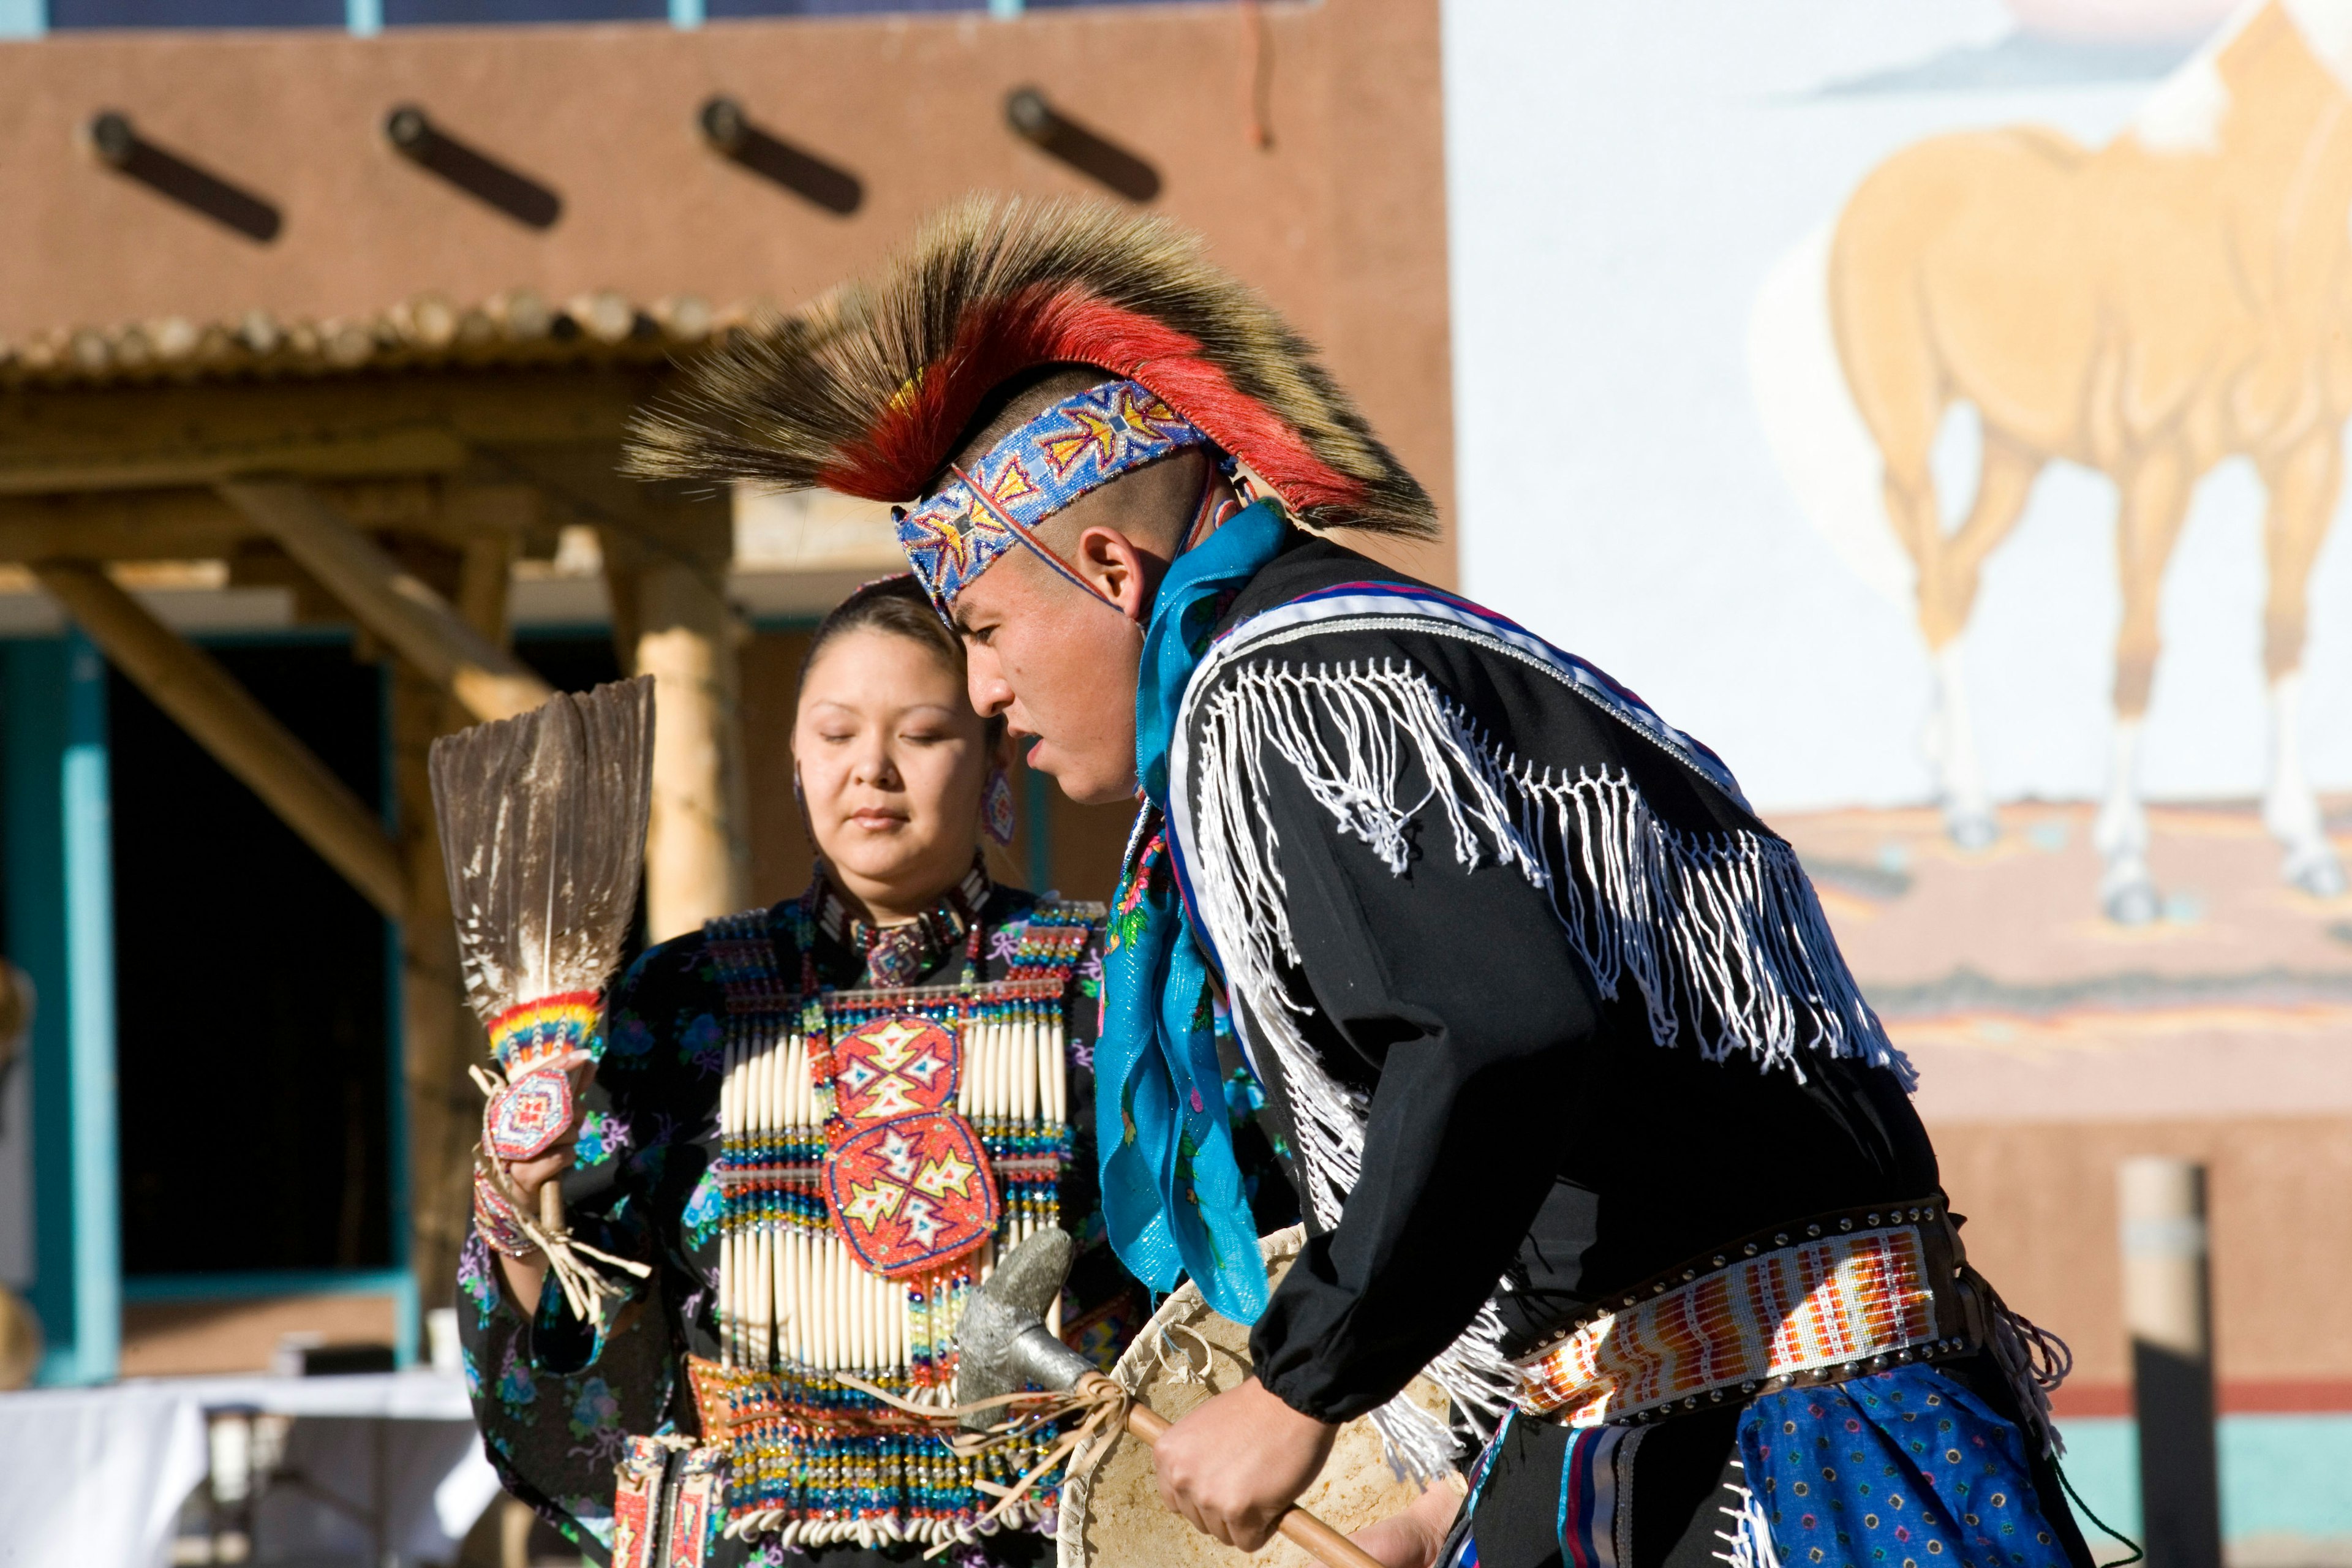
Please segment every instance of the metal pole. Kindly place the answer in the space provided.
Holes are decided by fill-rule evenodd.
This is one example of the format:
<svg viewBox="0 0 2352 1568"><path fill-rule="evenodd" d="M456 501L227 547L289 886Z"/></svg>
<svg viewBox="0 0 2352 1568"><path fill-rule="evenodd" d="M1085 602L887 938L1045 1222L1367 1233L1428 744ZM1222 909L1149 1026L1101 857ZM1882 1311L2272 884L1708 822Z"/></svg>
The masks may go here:
<svg viewBox="0 0 2352 1568"><path fill-rule="evenodd" d="M2205 1169L2196 1163L2163 1157L2135 1157L2117 1168L2126 1321L2131 1339L2143 1522L2149 1568L2221 1568L2221 1548L2210 1324Z"/></svg>

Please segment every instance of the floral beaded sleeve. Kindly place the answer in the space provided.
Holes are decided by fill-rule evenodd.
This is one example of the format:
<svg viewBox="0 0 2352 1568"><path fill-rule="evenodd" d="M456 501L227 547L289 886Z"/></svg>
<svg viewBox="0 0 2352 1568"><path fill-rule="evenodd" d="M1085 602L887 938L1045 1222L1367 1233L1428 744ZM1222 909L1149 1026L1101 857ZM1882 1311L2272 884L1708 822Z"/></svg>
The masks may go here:
<svg viewBox="0 0 2352 1568"><path fill-rule="evenodd" d="M715 1067L707 1075L696 1059L696 1042L718 1027L698 972L700 939L696 933L647 952L619 983L584 1103L573 1168L562 1179L568 1217L574 1230L604 1250L655 1266L645 1282L611 1273L625 1293L593 1324L572 1317L562 1291L543 1290L536 1315L528 1320L503 1283L494 1255L478 1236L470 1236L460 1266L460 1326L467 1377L487 1450L509 1491L529 1502L593 1559L602 1561L610 1545L615 1463L627 1435L676 1431L684 1407L677 1380L680 1324L694 1313L699 1278L684 1246L685 1215L708 1158L699 1131L715 1103Z"/></svg>

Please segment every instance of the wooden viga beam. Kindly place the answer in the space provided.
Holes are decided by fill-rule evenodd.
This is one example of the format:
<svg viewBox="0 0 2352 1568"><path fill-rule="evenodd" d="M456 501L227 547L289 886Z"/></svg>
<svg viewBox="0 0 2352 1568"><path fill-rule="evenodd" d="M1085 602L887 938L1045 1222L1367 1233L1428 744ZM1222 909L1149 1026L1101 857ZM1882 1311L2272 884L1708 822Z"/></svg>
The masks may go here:
<svg viewBox="0 0 2352 1568"><path fill-rule="evenodd" d="M375 816L318 757L256 701L209 654L178 636L92 563L51 559L32 564L32 572L113 664L230 773L254 791L285 823L389 920L402 919L404 874L397 848Z"/></svg>
<svg viewBox="0 0 2352 1568"><path fill-rule="evenodd" d="M476 632L442 596L410 574L312 488L291 480L238 480L217 485L218 493L270 536L363 626L436 684L451 693L479 721L500 720L536 709L552 695L552 688L513 656Z"/></svg>

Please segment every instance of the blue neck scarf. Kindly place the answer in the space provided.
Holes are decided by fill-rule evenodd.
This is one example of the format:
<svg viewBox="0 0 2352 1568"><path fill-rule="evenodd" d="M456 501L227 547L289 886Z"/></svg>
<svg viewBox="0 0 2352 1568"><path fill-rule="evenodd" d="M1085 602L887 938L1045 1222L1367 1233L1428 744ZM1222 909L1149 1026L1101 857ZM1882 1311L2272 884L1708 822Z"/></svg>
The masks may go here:
<svg viewBox="0 0 2352 1568"><path fill-rule="evenodd" d="M1189 1274L1212 1309L1237 1322L1253 1323L1265 1307L1267 1286L1254 1223L1234 1150L1216 1043L1232 1026L1180 892L1166 822L1171 745L1183 692L1231 596L1278 552L1287 528L1275 506L1262 501L1235 515L1173 563L1159 590L1145 636L1136 701L1137 764L1145 802L1130 842L1107 937L1102 1026L1095 1060L1100 1186L1109 1238L1125 1266L1151 1289L1165 1293Z"/></svg>

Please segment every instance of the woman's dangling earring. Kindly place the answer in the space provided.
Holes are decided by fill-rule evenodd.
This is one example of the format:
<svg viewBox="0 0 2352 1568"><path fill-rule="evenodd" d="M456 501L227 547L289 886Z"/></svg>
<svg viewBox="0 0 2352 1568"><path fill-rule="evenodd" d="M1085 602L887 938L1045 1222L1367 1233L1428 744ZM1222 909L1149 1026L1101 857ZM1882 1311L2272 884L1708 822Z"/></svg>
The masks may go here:
<svg viewBox="0 0 2352 1568"><path fill-rule="evenodd" d="M996 768L992 770L983 790L982 804L982 826L988 838L1000 848L1009 846L1014 836L1016 826L1013 797L1005 769Z"/></svg>
<svg viewBox="0 0 2352 1568"><path fill-rule="evenodd" d="M816 859L822 864L823 856L814 831L814 826L806 804L805 795L800 768L796 763L793 771L793 790L797 814L803 828L804 837Z"/></svg>

